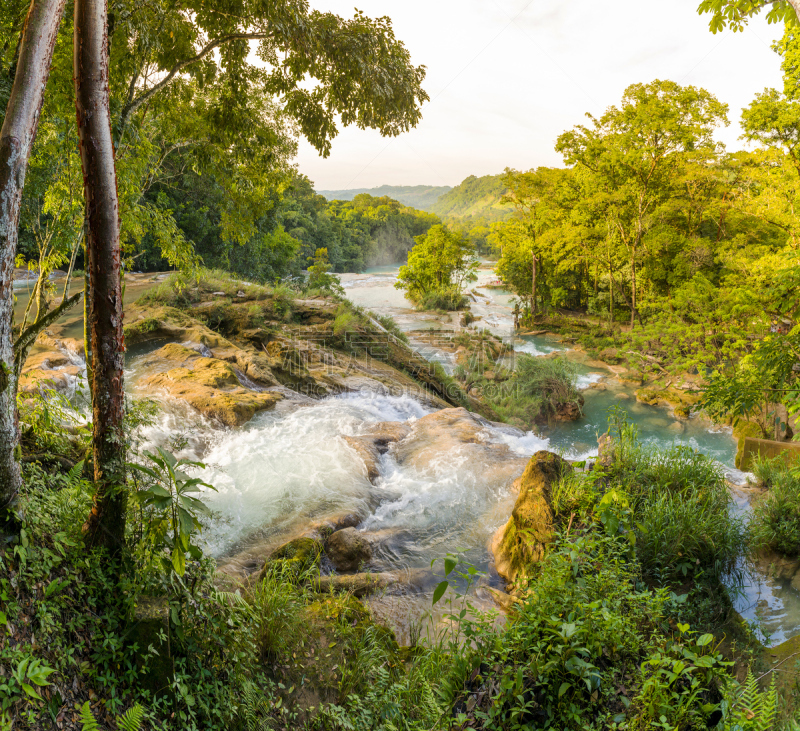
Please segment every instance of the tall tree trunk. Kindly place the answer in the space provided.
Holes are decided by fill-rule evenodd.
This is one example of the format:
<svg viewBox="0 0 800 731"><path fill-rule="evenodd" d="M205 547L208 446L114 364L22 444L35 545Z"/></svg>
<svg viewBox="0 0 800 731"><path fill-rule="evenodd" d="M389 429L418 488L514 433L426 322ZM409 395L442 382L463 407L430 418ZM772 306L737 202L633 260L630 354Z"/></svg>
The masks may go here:
<svg viewBox="0 0 800 731"><path fill-rule="evenodd" d="M75 0L74 31L74 83L86 206L88 268L90 280L90 319L93 377L93 452L96 489L94 506L84 528L88 544L118 552L124 543L127 496L125 481L125 444L123 428L124 396L123 378L124 352L122 321L123 314L120 275L121 264L118 207L113 141L110 123L108 77L107 0Z"/></svg>
<svg viewBox="0 0 800 731"><path fill-rule="evenodd" d="M637 248L635 244L632 249L631 265L632 281L631 280L632 288L631 313L631 320L630 325L632 331L635 325L637 298L636 275L636 252Z"/></svg>
<svg viewBox="0 0 800 731"><path fill-rule="evenodd" d="M532 316L536 317L537 305L536 301L537 297L537 258L534 252L532 253L532 303L531 308Z"/></svg>
<svg viewBox="0 0 800 731"><path fill-rule="evenodd" d="M0 136L0 509L4 512L13 503L21 484L21 477L17 454L19 439L18 415L16 409L16 383L13 347L13 274L18 232L20 202L29 158L35 137L58 29L64 10L65 0L32 0L22 33L16 72Z"/></svg>

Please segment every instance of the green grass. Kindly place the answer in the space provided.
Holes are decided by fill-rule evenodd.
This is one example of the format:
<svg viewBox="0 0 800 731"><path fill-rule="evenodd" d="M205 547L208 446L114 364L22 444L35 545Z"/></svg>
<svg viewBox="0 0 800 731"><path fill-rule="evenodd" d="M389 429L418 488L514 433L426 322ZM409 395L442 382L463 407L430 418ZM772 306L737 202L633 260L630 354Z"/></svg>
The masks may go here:
<svg viewBox="0 0 800 731"><path fill-rule="evenodd" d="M577 372L575 365L565 358L536 358L527 354L518 354L515 371L510 371L503 366L495 363L481 353L471 357L466 365L456 369L455 377L465 383L467 389L477 388L482 397L503 420L523 428L530 428L536 423L549 420L567 405L582 405L582 398L576 386ZM486 378L487 370L493 373L492 381Z"/></svg>
<svg viewBox="0 0 800 731"><path fill-rule="evenodd" d="M788 556L800 556L800 469L788 465L780 458L771 460L759 459L754 464L752 468L760 486L766 489L767 493L755 500L753 504L753 513L749 528L752 546L756 549L769 549Z"/></svg>
<svg viewBox="0 0 800 731"><path fill-rule="evenodd" d="M676 446L663 450L639 442L634 426L622 422L617 425L614 461L607 470L606 480L627 494L636 524L637 550L644 572L654 580L665 583L702 575L718 578L731 572L744 550L745 536L742 522L731 514L732 498L719 465L700 453L688 447Z"/></svg>

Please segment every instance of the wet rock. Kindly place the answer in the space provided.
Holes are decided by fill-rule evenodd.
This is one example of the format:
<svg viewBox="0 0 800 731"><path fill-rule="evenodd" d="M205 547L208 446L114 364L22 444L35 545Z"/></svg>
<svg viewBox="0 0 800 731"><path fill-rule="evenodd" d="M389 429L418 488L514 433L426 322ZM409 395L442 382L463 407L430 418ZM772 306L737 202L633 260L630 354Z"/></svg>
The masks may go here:
<svg viewBox="0 0 800 731"><path fill-rule="evenodd" d="M794 586L794 580L797 576L799 582L798 572L800 572L800 559L785 557L779 554L770 552L762 554L755 559L760 573L770 576L780 581L792 580Z"/></svg>
<svg viewBox="0 0 800 731"><path fill-rule="evenodd" d="M19 388L20 393L28 393L36 391L41 388L49 388L61 393L70 393L83 373L83 368L74 362L78 359L69 355L62 346L61 341L48 337L45 342L41 344L37 343L27 359L20 375Z"/></svg>
<svg viewBox="0 0 800 731"><path fill-rule="evenodd" d="M516 606L521 603L520 599L509 594L501 591L492 587L486 587L486 589L497 604L506 612L511 612L515 610Z"/></svg>
<svg viewBox="0 0 800 731"><path fill-rule="evenodd" d="M309 526L303 536L311 537L324 542L331 534L344 528L357 527L367 515L367 509L362 512L344 511L327 516L320 521Z"/></svg>
<svg viewBox="0 0 800 731"><path fill-rule="evenodd" d="M338 571L354 571L367 562L372 558L372 548L369 542L354 528L351 527L336 531L329 536L325 544L325 553Z"/></svg>
<svg viewBox="0 0 800 731"><path fill-rule="evenodd" d="M145 366L158 372L141 380L141 385L149 389L163 389L169 396L183 400L200 413L227 426L239 426L247 422L259 411L272 408L282 397L280 393L254 391L242 386L234 368L228 363L222 360L200 356L196 351L174 343L170 343L148 356Z"/></svg>
<svg viewBox="0 0 800 731"><path fill-rule="evenodd" d="M411 427L399 422L380 422L369 427L364 435L354 436L344 436L343 438L364 462L369 480L374 483L380 474L379 469L380 456L386 453L392 443L399 441L409 434Z"/></svg>
<svg viewBox="0 0 800 731"><path fill-rule="evenodd" d="M299 537L288 542L271 553L265 564L259 577L261 579L265 578L269 572L276 569L287 570L296 576L318 563L323 553L323 546L321 542L310 537Z"/></svg>
<svg viewBox="0 0 800 731"><path fill-rule="evenodd" d="M524 467L526 460L514 454L507 445L490 441L486 427L490 423L463 408L449 408L433 413L419 419L414 423L408 436L394 445L393 455L399 464L434 473L443 468L443 458L457 455L462 464L468 465L472 476L478 480L490 480L497 484L510 484Z"/></svg>
<svg viewBox="0 0 800 731"><path fill-rule="evenodd" d="M608 469L614 463L615 457L615 443L613 437L607 433L602 435L598 439L598 456L595 464L597 469Z"/></svg>
<svg viewBox="0 0 800 731"><path fill-rule="evenodd" d="M558 405L556 412L552 417L553 420L558 422L573 421L582 417L582 407L584 403L583 397L579 395L579 401L577 402L563 403Z"/></svg>
<svg viewBox="0 0 800 731"><path fill-rule="evenodd" d="M509 520L493 537L490 546L498 573L512 583L517 579L526 577L530 567L544 558L545 546L552 538L552 513L550 505L551 488L570 468L569 464L554 453L540 451L533 455L521 477L515 483L515 487L520 491Z"/></svg>

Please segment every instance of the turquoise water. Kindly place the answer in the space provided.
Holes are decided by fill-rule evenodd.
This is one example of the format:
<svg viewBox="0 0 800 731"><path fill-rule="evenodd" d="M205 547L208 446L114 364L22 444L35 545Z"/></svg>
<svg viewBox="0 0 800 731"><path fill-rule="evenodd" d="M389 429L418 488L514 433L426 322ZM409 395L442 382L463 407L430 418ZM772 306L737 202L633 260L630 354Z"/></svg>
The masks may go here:
<svg viewBox="0 0 800 731"><path fill-rule="evenodd" d="M642 442L663 448L673 445L687 446L704 453L724 466L729 473L735 473L734 464L736 445L730 428L714 426L703 418L677 419L665 408L637 402L634 388L622 384L615 380L609 370L600 367L594 368L577 362L578 384L584 397L583 418L573 422L557 422L541 429L541 434L549 438L552 449L572 455L591 453L597 446L597 437L607 431L609 414L613 409L623 409L629 421L637 426ZM543 336L524 336L515 345L515 351L540 356L564 350L563 346ZM599 388L591 388L591 384L599 384Z"/></svg>

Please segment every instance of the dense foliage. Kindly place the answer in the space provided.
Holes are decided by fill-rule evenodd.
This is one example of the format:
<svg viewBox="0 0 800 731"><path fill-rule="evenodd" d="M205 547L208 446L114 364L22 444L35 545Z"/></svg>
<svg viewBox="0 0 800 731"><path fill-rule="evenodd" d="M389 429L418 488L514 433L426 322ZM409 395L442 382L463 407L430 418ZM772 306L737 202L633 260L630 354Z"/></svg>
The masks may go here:
<svg viewBox="0 0 800 731"><path fill-rule="evenodd" d="M304 0L286 0L276 3L216 3L212 9L196 3L187 5L116 3L109 26L111 114L116 153L122 241L133 268L193 267L202 256L211 265L229 263L234 270L267 280L304 268L306 258L321 246L329 249L333 266L340 271L404 254L427 225L416 223L419 215L390 200L362 204L354 217L340 211L302 235L292 217L293 211L314 221L325 208L324 199L316 200L307 180L299 179L291 163L300 134L326 156L340 125L358 125L392 137L416 125L427 94L421 88L425 68L412 65L406 48L394 35L389 18L371 19L359 12L349 19L311 9ZM72 93L72 23L70 11L61 24L38 132L24 191L19 259L52 269L66 264L80 243L83 199ZM15 53L29 3L13 0L3 5L0 35L0 115L5 113L5 102L16 67ZM83 266L83 255L77 250L77 266Z"/></svg>
<svg viewBox="0 0 800 731"><path fill-rule="evenodd" d="M406 291L406 297L423 309L457 310L465 305L463 291L468 284L476 279L477 262L473 248L467 240L439 224L431 228L426 235L417 237L415 245L408 257L408 263L400 268L395 286Z"/></svg>
<svg viewBox="0 0 800 731"><path fill-rule="evenodd" d="M273 208L256 222L257 233L240 244L232 244L225 239L222 222L225 192L210 179L176 169L176 179L168 184L154 186L153 197L166 200L177 224L206 266L225 269L257 281L270 281L290 275L297 276L319 247L327 249L332 270L338 272L358 272L369 266L404 262L416 236L423 234L439 220L436 216L405 206L390 198L359 194L351 201L327 201L313 191L312 184L305 176L295 175L281 193L273 193ZM155 238L147 237L136 267L159 270L167 267Z"/></svg>

